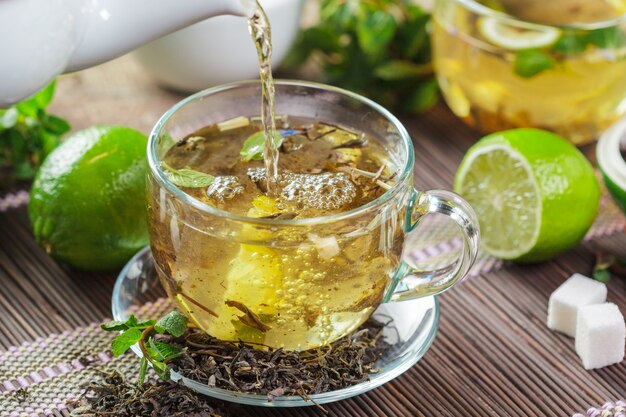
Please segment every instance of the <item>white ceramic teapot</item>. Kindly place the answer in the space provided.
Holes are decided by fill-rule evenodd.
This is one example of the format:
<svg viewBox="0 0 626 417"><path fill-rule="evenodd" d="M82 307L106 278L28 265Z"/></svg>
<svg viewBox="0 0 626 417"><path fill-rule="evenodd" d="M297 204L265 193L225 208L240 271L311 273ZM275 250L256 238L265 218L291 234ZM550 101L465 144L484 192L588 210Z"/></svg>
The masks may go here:
<svg viewBox="0 0 626 417"><path fill-rule="evenodd" d="M8 106L33 94L61 73L86 68L119 56L149 41L210 17L223 14L246 15L253 3L248 0L127 0L0 0L0 108Z"/></svg>

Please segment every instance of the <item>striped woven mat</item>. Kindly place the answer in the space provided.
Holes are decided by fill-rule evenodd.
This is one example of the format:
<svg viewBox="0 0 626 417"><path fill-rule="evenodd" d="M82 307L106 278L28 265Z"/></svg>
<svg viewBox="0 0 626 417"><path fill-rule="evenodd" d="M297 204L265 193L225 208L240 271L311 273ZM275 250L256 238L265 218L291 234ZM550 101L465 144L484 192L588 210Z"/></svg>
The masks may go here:
<svg viewBox="0 0 626 417"><path fill-rule="evenodd" d="M68 415L66 401L80 395L86 383L95 379L100 374L114 368L129 374L135 374L139 360L131 353L116 359L112 357L109 348L113 335L100 330L96 322L86 326L77 328L12 347L0 354L0 416L19 416ZM599 214L594 225L584 240L589 244L603 243L613 247L624 246L624 235L617 232L626 230L626 220L608 197L604 196ZM444 242L427 246L415 251L411 256L418 261L443 262L449 253L460 246L456 238L442 239L442 235L433 235L431 240ZM508 268L508 264L481 253L470 275L481 280ZM27 194L23 192L6 196L0 200L0 211L17 209L27 203ZM165 308L163 303L144 305L142 315L154 317ZM572 407L570 414L581 410Z"/></svg>

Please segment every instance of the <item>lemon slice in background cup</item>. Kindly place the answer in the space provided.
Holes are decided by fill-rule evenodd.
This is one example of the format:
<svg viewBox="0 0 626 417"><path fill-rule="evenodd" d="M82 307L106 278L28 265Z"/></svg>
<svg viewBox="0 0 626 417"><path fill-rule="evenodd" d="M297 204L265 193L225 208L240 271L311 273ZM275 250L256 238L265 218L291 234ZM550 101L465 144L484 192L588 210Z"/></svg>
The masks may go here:
<svg viewBox="0 0 626 417"><path fill-rule="evenodd" d="M497 46L511 50L521 50L547 47L555 43L561 35L561 31L553 27L517 23L515 27L511 24L502 24L501 19L497 19L490 17L480 17L477 26L481 35L484 39Z"/></svg>
<svg viewBox="0 0 626 417"><path fill-rule="evenodd" d="M623 120L605 132L600 139L596 148L596 154L598 165L602 173L606 187L621 210L626 214L626 162L621 150L626 150L626 120Z"/></svg>
<svg viewBox="0 0 626 417"><path fill-rule="evenodd" d="M569 142L553 133L536 129L515 129L486 136L468 150L456 174L454 190L466 199L476 211L480 223L483 248L496 257L519 262L536 262L548 259L572 247L582 239L594 220L598 210L600 194L599 187L593 168L582 153Z"/></svg>

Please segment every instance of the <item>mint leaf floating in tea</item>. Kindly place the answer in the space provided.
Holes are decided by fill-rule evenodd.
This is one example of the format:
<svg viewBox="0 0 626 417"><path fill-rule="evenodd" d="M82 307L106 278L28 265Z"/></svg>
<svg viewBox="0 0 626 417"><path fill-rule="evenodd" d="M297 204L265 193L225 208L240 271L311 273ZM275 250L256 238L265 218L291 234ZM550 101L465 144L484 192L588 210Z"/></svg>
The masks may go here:
<svg viewBox="0 0 626 417"><path fill-rule="evenodd" d="M212 184L215 179L212 175L191 169L185 168L179 169L175 169L164 162L160 162L165 169L165 174L172 183L179 187L198 188L207 187Z"/></svg>
<svg viewBox="0 0 626 417"><path fill-rule="evenodd" d="M587 47L588 41L586 34L573 33L564 33L557 41L552 48L553 51L565 54L576 54L584 52Z"/></svg>
<svg viewBox="0 0 626 417"><path fill-rule="evenodd" d="M602 49L609 49L620 48L626 46L626 34L620 27L607 27L590 31L587 36L588 42Z"/></svg>
<svg viewBox="0 0 626 417"><path fill-rule="evenodd" d="M523 50L516 53L514 65L514 72L518 75L524 78L531 78L544 71L552 68L556 65L556 60L546 53L539 50L529 49L531 50Z"/></svg>
<svg viewBox="0 0 626 417"><path fill-rule="evenodd" d="M182 336L186 330L188 322L188 319L185 315L175 310L158 320L154 326L155 330L159 333L165 334L167 333L172 335L178 337Z"/></svg>
<svg viewBox="0 0 626 417"><path fill-rule="evenodd" d="M241 159L246 162L253 160L262 160L263 158L265 147L265 136L263 132L257 132L247 138L244 143L240 152ZM281 146L283 141L283 137L278 131L274 138L274 142L277 148Z"/></svg>

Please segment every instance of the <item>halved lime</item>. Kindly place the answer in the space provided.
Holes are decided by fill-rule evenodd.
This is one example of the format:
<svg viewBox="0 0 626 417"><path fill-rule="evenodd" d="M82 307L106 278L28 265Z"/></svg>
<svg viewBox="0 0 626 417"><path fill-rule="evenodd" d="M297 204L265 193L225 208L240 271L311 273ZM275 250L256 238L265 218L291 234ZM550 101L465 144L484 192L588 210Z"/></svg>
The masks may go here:
<svg viewBox="0 0 626 417"><path fill-rule="evenodd" d="M538 26L537 28L525 27L518 27L502 22L498 19L490 17L481 17L478 21L477 25L480 33L486 40L495 45L510 50L518 50L540 48L548 47L556 42L559 38L561 34L560 30L552 27L545 26Z"/></svg>
<svg viewBox="0 0 626 417"><path fill-rule="evenodd" d="M524 262L534 262L547 259L570 248L582 239L595 218L599 203L600 191L593 169L582 153L566 140L552 133L535 129L515 129L486 136L468 150L456 174L454 189L466 199L476 211L480 222L482 242L484 249L499 258Z"/></svg>

